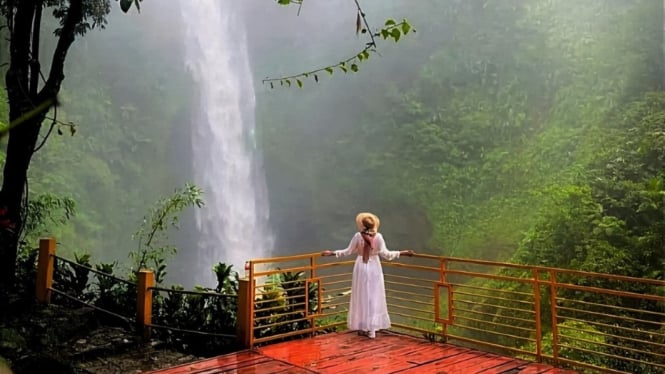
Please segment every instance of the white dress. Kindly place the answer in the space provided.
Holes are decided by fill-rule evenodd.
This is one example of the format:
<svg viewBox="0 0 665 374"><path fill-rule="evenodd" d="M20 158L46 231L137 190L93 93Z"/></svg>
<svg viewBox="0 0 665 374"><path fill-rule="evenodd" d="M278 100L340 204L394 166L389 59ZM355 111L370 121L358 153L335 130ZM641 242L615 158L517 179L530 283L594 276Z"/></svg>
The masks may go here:
<svg viewBox="0 0 665 374"><path fill-rule="evenodd" d="M390 328L391 324L388 313L385 293L384 278L379 256L387 260L399 258L400 251L389 251L381 234L377 233L374 238L373 248L370 253L368 262L364 264L362 256L364 241L360 233L356 233L346 249L333 251L337 257L346 256L354 253L358 255L354 266L352 277L352 289L347 323L350 330L372 331Z"/></svg>

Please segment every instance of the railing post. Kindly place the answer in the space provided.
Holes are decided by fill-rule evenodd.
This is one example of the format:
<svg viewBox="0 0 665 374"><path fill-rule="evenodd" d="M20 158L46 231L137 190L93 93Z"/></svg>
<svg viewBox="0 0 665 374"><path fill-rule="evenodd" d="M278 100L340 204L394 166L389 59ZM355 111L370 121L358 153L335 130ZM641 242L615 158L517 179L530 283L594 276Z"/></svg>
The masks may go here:
<svg viewBox="0 0 665 374"><path fill-rule="evenodd" d="M533 271L534 289L534 300L535 316L536 352L536 358L537 362L542 362L542 320L541 309L540 288L540 284L539 273L538 269L533 268L532 273Z"/></svg>
<svg viewBox="0 0 665 374"><path fill-rule="evenodd" d="M137 322L139 331L142 331L143 336L145 339L149 339L151 334L150 327L152 320L152 309L153 293L152 289L155 285L155 273L151 270L143 269L138 272L137 297Z"/></svg>
<svg viewBox="0 0 665 374"><path fill-rule="evenodd" d="M447 281L446 273L447 271L447 263L445 257L441 257L440 262L440 282L445 284ZM452 306L453 302L452 295L452 285L450 285L448 289L449 300L448 301L448 319L452 321L453 315ZM442 329L441 334L445 342L448 339L447 335L447 331L448 323L442 323Z"/></svg>
<svg viewBox="0 0 665 374"><path fill-rule="evenodd" d="M42 238L39 243L38 264L37 270L36 293L36 297L39 303L45 304L49 304L50 302L54 268L54 260L56 245L55 238L49 237L51 238Z"/></svg>
<svg viewBox="0 0 665 374"><path fill-rule="evenodd" d="M239 340L239 344L244 348L251 348L252 341L251 337L252 331L253 316L252 305L252 288L254 283L251 276L250 277L239 279L238 300L238 306L236 326L236 332Z"/></svg>
<svg viewBox="0 0 665 374"><path fill-rule="evenodd" d="M559 345L557 308L556 304L557 290L557 279L555 270L550 270L550 298L551 320L552 342L553 358L557 364L559 361Z"/></svg>

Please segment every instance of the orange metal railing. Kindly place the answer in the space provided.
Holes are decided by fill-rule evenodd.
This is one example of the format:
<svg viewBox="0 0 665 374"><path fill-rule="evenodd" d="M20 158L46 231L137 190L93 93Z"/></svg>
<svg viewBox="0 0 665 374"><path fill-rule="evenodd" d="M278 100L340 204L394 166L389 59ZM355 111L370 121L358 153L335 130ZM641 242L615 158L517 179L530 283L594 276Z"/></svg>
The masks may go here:
<svg viewBox="0 0 665 374"><path fill-rule="evenodd" d="M446 341L562 366L569 366L596 372L621 373L661 373L665 371L665 281L505 263L424 255L392 262L383 261L388 305L394 330L425 337L433 341ZM283 339L345 328L348 307L353 260L322 258L318 253L303 255L250 260L248 299L255 301L249 306L248 335L247 344L252 346Z"/></svg>
<svg viewBox="0 0 665 374"><path fill-rule="evenodd" d="M665 281L533 266L426 255L416 255L391 262L383 261L387 300L394 330L427 338L433 341L452 342L562 366L571 366L585 371L615 373L665 373ZM247 277L240 279L236 331L241 344L248 347L286 339L345 329L351 285L351 274L354 260L325 257L315 254L250 260ZM52 287L55 256L55 239L40 240L36 294L40 302L49 303L52 292L67 294ZM150 280L151 274L147 271L137 286L137 323L144 329L152 327L150 298L156 289Z"/></svg>

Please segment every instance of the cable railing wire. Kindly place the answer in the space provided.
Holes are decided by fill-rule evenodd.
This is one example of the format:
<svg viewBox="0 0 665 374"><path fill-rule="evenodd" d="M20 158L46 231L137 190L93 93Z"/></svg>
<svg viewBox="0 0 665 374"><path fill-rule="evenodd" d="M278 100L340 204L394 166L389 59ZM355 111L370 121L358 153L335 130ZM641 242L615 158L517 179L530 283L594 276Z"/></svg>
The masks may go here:
<svg viewBox="0 0 665 374"><path fill-rule="evenodd" d="M231 294L224 294L212 291L193 291L173 289L166 288L160 287L148 287L148 290L151 290L161 292L173 293L190 295L199 296L213 296L218 297L233 298L237 299L239 295Z"/></svg>
<svg viewBox="0 0 665 374"><path fill-rule="evenodd" d="M62 261L69 264L73 266L79 267L87 270L98 275L104 276L125 284L133 286L136 286L136 283L130 281L125 279L120 278L111 274L103 272L88 266L80 264L76 262L54 255L54 258L59 261Z"/></svg>
<svg viewBox="0 0 665 374"><path fill-rule="evenodd" d="M209 332L179 328L174 327L155 324L148 324L146 325L152 328L167 330L184 333L196 335L206 336L223 337L221 338L236 339L238 336L231 334L225 334Z"/></svg>
<svg viewBox="0 0 665 374"><path fill-rule="evenodd" d="M51 291L56 294L64 297L70 300L77 302L93 309L104 313L122 320L127 323L128 323L128 327L132 327L133 321L126 317L97 306L86 302L68 294L64 292L54 288L50 288Z"/></svg>

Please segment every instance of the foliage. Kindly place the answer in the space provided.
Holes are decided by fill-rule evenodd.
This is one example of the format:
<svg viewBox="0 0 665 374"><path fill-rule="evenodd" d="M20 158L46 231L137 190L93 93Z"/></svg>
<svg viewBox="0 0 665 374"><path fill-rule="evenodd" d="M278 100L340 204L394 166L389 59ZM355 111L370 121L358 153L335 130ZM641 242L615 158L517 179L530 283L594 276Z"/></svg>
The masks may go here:
<svg viewBox="0 0 665 374"><path fill-rule="evenodd" d="M34 247L34 243L38 243L38 238L48 233L53 234L55 230L59 229L71 219L75 212L75 203L73 199L65 197L58 197L51 194L41 194L29 200L27 205L30 213L25 225L19 250L17 255L16 278L16 288L29 297L32 297L35 288L36 276L36 261L38 253L38 249ZM77 261L81 260L84 264L87 260L86 255L75 255Z"/></svg>
<svg viewBox="0 0 665 374"><path fill-rule="evenodd" d="M173 255L177 252L176 247L168 243L167 229L173 227L178 228L179 213L188 207L195 206L200 208L204 205L201 188L187 183L182 189L176 189L172 196L160 200L151 208L133 237L138 242L137 249L129 254L133 261L133 268L136 272L141 269L150 267L154 269L156 282L161 283L166 275L166 259L168 255Z"/></svg>
<svg viewBox="0 0 665 374"><path fill-rule="evenodd" d="M384 22L384 26L376 31L372 30L367 20L366 15L358 0L354 0L357 8L355 27L356 34L362 33L368 37L364 48L356 54L338 63L300 73L294 75L275 78L264 78L261 83L269 84L270 88L274 88L275 83L279 82L280 86L291 87L292 83L296 84L299 88L303 88L303 80L311 78L318 83L320 74L326 74L333 75L335 70L345 73L351 72L355 73L359 71L359 64L369 59L371 53L378 54L377 47L377 39L381 38L384 40L391 38L396 44L401 37L416 31L406 18L398 23L394 19L390 18ZM291 0L277 0L278 4L284 5L297 4L302 7L302 0L297 1Z"/></svg>
<svg viewBox="0 0 665 374"><path fill-rule="evenodd" d="M306 317L307 307L310 314L317 311L318 304L316 284L310 283L306 289L305 272L281 272L270 277L260 289L254 305L255 314L254 323L254 334L256 338L278 335L284 333L302 330L311 327L310 322ZM308 304L305 303L305 292L307 292Z"/></svg>

